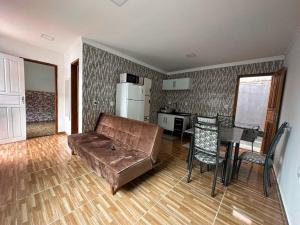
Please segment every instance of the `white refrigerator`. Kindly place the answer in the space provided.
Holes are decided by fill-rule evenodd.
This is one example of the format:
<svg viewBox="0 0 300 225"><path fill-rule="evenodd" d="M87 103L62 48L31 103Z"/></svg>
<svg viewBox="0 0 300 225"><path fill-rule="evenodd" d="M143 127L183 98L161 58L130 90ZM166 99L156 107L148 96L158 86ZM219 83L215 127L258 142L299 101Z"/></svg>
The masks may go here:
<svg viewBox="0 0 300 225"><path fill-rule="evenodd" d="M144 107L145 97L144 88L143 86L131 83L119 83L118 85L117 83L116 100L116 115L119 116L123 117L137 120L142 121L144 121Z"/></svg>

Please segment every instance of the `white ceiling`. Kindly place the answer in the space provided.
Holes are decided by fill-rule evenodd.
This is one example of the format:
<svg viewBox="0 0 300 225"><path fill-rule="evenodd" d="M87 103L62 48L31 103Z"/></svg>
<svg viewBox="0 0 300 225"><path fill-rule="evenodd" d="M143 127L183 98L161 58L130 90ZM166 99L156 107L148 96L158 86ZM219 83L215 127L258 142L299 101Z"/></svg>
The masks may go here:
<svg viewBox="0 0 300 225"><path fill-rule="evenodd" d="M0 35L6 36L18 39L28 43L60 52L64 52L74 40L81 36L97 41L123 53L165 71L171 71L197 67L279 55L284 54L300 21L300 0L129 0L120 8L109 0L0 0ZM41 32L56 37L53 42L40 38ZM188 58L187 54L196 54L196 57Z"/></svg>

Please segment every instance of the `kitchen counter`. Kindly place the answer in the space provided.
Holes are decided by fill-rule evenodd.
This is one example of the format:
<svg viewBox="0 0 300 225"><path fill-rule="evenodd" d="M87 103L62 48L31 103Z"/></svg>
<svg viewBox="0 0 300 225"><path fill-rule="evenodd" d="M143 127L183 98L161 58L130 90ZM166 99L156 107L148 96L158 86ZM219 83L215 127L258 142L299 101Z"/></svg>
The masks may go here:
<svg viewBox="0 0 300 225"><path fill-rule="evenodd" d="M179 112L172 112L168 113L162 112L159 111L158 113L166 114L180 116L189 116L187 117L191 116L191 113Z"/></svg>
<svg viewBox="0 0 300 225"><path fill-rule="evenodd" d="M161 127L166 130L178 133L182 133L186 129L189 124L191 114L187 113L178 112L166 113L158 112L158 123L160 126Z"/></svg>

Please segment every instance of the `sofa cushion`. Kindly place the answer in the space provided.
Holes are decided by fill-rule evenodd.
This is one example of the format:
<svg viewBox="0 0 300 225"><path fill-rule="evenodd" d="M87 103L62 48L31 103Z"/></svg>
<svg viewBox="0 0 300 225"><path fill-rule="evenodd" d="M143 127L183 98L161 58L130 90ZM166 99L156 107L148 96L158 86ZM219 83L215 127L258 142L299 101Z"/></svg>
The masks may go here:
<svg viewBox="0 0 300 225"><path fill-rule="evenodd" d="M144 173L147 171L152 169L152 163L149 157L143 152L135 150L125 150L122 148L110 148L117 145L108 145L108 147L99 147L94 143L85 143L81 144L77 153L81 159L85 161L97 174L105 178L112 187L117 188L125 184Z"/></svg>
<svg viewBox="0 0 300 225"><path fill-rule="evenodd" d="M156 163L159 150L159 144L161 136L162 130L157 125L129 119L105 114L101 114L99 120L96 130L97 133L102 134L110 138L116 142L120 143L128 147L124 150L135 149L143 152L149 155L153 163Z"/></svg>
<svg viewBox="0 0 300 225"><path fill-rule="evenodd" d="M96 142L95 143L91 142L93 143L85 143L81 145L81 149L96 158L97 160L113 169L115 173L119 173L121 172L132 165L144 160L144 159L149 158L146 153L137 150L131 149L128 147L120 145L117 143L108 143L106 146L102 144L98 146Z"/></svg>
<svg viewBox="0 0 300 225"><path fill-rule="evenodd" d="M93 143L99 147L103 146L107 146L108 144L112 143L112 140L104 135L93 132L88 132L90 133L73 134L68 136L68 143L71 149L76 152L78 151L78 148L81 144L86 143Z"/></svg>

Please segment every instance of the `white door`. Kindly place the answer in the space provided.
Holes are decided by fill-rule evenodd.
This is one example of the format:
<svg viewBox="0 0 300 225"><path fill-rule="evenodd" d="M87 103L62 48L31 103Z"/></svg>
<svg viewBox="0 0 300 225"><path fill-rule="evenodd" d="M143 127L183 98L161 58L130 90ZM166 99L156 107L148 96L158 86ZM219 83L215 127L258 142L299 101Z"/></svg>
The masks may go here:
<svg viewBox="0 0 300 225"><path fill-rule="evenodd" d="M146 95L150 96L151 92L152 80L147 78L144 78L144 89L145 95Z"/></svg>
<svg viewBox="0 0 300 225"><path fill-rule="evenodd" d="M144 115L145 117L149 117L150 115L150 96L146 95L148 96L145 96L144 111Z"/></svg>
<svg viewBox="0 0 300 225"><path fill-rule="evenodd" d="M0 144L2 144L26 139L26 119L25 96L24 68L24 63L23 59L16 57L0 53Z"/></svg>
<svg viewBox="0 0 300 225"><path fill-rule="evenodd" d="M135 120L144 121L144 101L142 101L128 100L128 109L127 118L133 119Z"/></svg>

